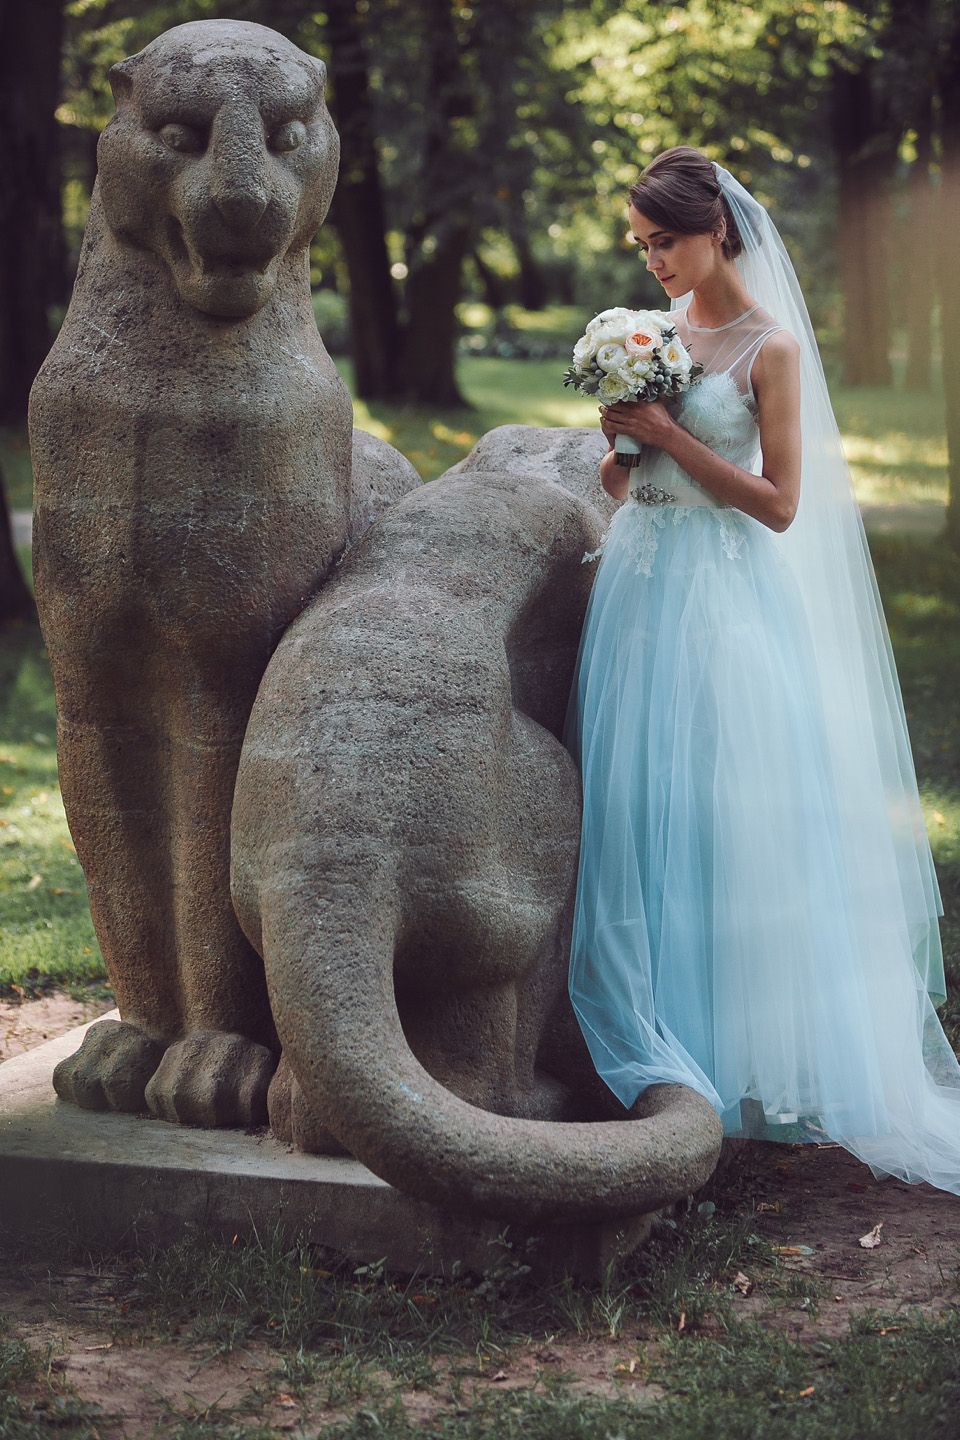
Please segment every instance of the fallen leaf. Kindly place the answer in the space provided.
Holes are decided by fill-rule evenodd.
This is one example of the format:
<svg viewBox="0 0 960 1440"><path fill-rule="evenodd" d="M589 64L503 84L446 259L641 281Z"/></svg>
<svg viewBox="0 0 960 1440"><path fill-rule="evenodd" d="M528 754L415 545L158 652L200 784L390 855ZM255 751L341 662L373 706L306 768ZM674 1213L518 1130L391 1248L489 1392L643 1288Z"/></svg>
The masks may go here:
<svg viewBox="0 0 960 1440"><path fill-rule="evenodd" d="M734 1286L742 1295L747 1296L751 1293L754 1287L754 1283L747 1275L742 1272L738 1271L734 1278Z"/></svg>
<svg viewBox="0 0 960 1440"><path fill-rule="evenodd" d="M685 1312L682 1312L678 1322L677 1331L679 1334L685 1330L686 1321Z"/></svg>
<svg viewBox="0 0 960 1440"><path fill-rule="evenodd" d="M939 811L935 810L933 812L933 820L939 825L945 825L945 818Z"/></svg>
<svg viewBox="0 0 960 1440"><path fill-rule="evenodd" d="M283 1392L279 1392L276 1398L279 1405L284 1408L296 1408L296 1402L290 1395Z"/></svg>
<svg viewBox="0 0 960 1440"><path fill-rule="evenodd" d="M806 1397L814 1393L816 1387L812 1385L807 1388L799 1392L798 1393L798 1398Z"/></svg>
<svg viewBox="0 0 960 1440"><path fill-rule="evenodd" d="M38 887L41 883L41 876L38 874L33 876L26 886L27 891L31 891Z"/></svg>
<svg viewBox="0 0 960 1440"><path fill-rule="evenodd" d="M491 1378L493 1383L506 1381L509 1377L508 1372L501 1369L494 1374Z"/></svg>
<svg viewBox="0 0 960 1440"><path fill-rule="evenodd" d="M864 1192L868 1191L870 1187L866 1184L855 1182L848 1182L846 1189L857 1192Z"/></svg>
<svg viewBox="0 0 960 1440"><path fill-rule="evenodd" d="M777 1246L771 1247L774 1254L787 1257L811 1256L816 1253L812 1247L801 1245L787 1245L785 1246Z"/></svg>
<svg viewBox="0 0 960 1440"><path fill-rule="evenodd" d="M844 1299L843 1295L835 1294L833 1298L836 1303L842 1303Z"/></svg>
<svg viewBox="0 0 960 1440"><path fill-rule="evenodd" d="M870 1249L877 1248L881 1243L880 1231L885 1223L881 1221L876 1224L870 1232L860 1238L858 1242L861 1248Z"/></svg>
<svg viewBox="0 0 960 1440"><path fill-rule="evenodd" d="M756 1206L756 1212L761 1213L767 1212L779 1214L781 1209L779 1200L772 1203L764 1202L758 1202Z"/></svg>
<svg viewBox="0 0 960 1440"><path fill-rule="evenodd" d="M84 1349L86 1352L105 1351L113 1348L113 1342L108 1343L89 1346L85 1346Z"/></svg>

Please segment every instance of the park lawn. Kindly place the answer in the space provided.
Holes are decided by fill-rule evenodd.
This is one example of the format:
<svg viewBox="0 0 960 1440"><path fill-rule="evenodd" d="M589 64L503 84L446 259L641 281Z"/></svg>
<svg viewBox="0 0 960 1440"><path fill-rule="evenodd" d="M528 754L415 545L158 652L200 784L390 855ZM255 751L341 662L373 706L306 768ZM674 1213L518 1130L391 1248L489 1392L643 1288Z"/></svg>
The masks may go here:
<svg viewBox="0 0 960 1440"><path fill-rule="evenodd" d="M0 636L0 992L14 985L79 984L105 973L87 910L82 876L71 848L56 781L54 705L47 666L37 634L25 629ZM948 913L944 931L950 973L960 992L960 746L955 719L960 710L960 580L956 558L942 541L885 536L873 538L872 546L901 676L928 825ZM580 425L597 423L596 405L562 389L560 361L465 357L460 366L461 384L471 407L437 416L409 407L357 403L356 424L388 440L413 460L425 479L433 478L465 455L480 436L497 424ZM834 402L861 498L880 504L945 500L946 478L942 398L893 390L837 391ZM15 509L30 502L29 463L21 433L0 432L0 457ZM960 1030L960 998L947 1016Z"/></svg>

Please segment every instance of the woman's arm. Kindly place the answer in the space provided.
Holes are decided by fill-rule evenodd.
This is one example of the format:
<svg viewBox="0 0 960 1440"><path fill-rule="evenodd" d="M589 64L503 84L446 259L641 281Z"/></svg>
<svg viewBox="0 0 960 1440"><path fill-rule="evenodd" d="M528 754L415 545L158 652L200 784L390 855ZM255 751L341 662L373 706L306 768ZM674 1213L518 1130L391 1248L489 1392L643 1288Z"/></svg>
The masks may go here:
<svg viewBox="0 0 960 1440"><path fill-rule="evenodd" d="M776 531L785 531L795 516L799 499L801 462L799 346L786 330L772 335L761 348L753 367L753 387L757 402L763 472L758 477L715 453L675 421L661 402L622 403L604 409L602 427L610 443L617 433L627 434L640 443L653 444L666 451L694 479L713 494ZM601 464L601 480L605 488L618 499L626 498L630 472L617 466L610 451Z"/></svg>

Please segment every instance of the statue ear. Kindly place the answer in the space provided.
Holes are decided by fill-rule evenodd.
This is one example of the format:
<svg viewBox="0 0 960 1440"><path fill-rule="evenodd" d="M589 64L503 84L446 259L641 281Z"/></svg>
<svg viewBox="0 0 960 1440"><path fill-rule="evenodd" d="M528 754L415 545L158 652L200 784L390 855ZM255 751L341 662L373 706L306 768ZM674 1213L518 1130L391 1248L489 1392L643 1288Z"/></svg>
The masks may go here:
<svg viewBox="0 0 960 1440"><path fill-rule="evenodd" d="M132 90L136 57L130 57L114 64L108 72L108 76L115 102L118 106L129 98Z"/></svg>

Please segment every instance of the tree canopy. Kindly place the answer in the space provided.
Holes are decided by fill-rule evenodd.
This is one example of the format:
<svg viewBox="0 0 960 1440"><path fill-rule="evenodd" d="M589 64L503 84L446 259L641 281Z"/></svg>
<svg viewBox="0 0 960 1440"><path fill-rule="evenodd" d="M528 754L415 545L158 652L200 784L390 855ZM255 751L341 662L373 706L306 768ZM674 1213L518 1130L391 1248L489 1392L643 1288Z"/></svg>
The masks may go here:
<svg viewBox="0 0 960 1440"><path fill-rule="evenodd" d="M341 177L330 220L314 243L315 282L348 305L357 390L364 398L403 399L439 406L460 404L455 365L459 302L473 295L499 309L510 300L532 310L554 299L598 308L625 294L650 299L625 237L625 191L649 157L675 142L693 143L728 166L771 207L793 251L820 335L852 385L889 382L892 326L906 329L909 349L908 384L930 384L934 299L941 300L954 495L960 495L960 299L950 237L960 198L960 7L948 0L760 0L748 5L722 0L415 0L195 0L37 0L36 5L6 7L1 52L8 72L0 93L16 155L46 157L5 178L8 212L35 216L18 248L1 226L0 283L16 300L0 333L0 406L7 421L21 414L29 380L65 299L95 173L95 140L113 110L107 77L110 65L176 23L225 15L271 25L329 63L330 104L344 144ZM43 17L47 42L28 44L9 16ZM42 271L42 284L23 285L29 267ZM909 236L909 261L898 258Z"/></svg>

